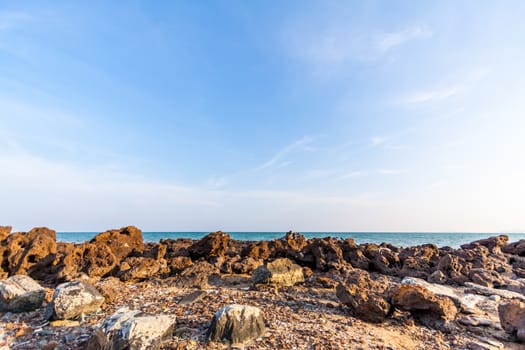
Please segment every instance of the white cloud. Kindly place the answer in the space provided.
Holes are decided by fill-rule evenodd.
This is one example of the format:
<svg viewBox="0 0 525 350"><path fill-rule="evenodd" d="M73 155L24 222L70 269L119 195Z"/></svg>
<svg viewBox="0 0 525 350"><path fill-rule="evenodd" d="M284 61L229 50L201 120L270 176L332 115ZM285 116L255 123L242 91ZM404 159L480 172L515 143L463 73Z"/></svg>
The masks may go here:
<svg viewBox="0 0 525 350"><path fill-rule="evenodd" d="M282 161L285 156L291 153L302 149L305 150L306 146L315 140L316 137L306 136L302 138L297 140L286 146L280 150L271 158L267 161L255 168L255 170L263 170L275 166L282 167L290 164L290 161Z"/></svg>
<svg viewBox="0 0 525 350"><path fill-rule="evenodd" d="M399 175L408 173L408 171L407 170L399 169L382 169L377 171L378 174L387 175Z"/></svg>
<svg viewBox="0 0 525 350"><path fill-rule="evenodd" d="M341 176L340 179L345 179L357 177L361 177L368 176L369 174L369 172L363 171L351 171L353 172L346 173Z"/></svg>
<svg viewBox="0 0 525 350"><path fill-rule="evenodd" d="M422 27L413 27L401 31L395 32L385 33L378 36L376 40L376 45L380 53L384 53L408 41L421 38L429 38L434 34L428 28Z"/></svg>
<svg viewBox="0 0 525 350"><path fill-rule="evenodd" d="M405 96L400 99L400 102L404 104L413 104L429 102L443 100L453 96L457 95L463 91L462 86L458 85L453 85L447 87L433 90L421 91L414 92Z"/></svg>

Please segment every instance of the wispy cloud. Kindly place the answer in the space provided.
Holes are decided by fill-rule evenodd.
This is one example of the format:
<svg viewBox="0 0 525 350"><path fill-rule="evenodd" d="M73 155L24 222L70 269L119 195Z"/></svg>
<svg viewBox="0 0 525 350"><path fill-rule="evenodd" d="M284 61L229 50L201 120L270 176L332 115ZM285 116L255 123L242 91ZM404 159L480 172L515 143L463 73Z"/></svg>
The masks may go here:
<svg viewBox="0 0 525 350"><path fill-rule="evenodd" d="M399 175L408 173L408 171L404 169L381 169L377 171L378 174L387 175Z"/></svg>
<svg viewBox="0 0 525 350"><path fill-rule="evenodd" d="M456 95L460 93L463 89L461 85L453 85L448 87L431 90L427 90L417 91L409 94L401 98L400 101L403 104L413 104L430 102L435 101L443 100Z"/></svg>
<svg viewBox="0 0 525 350"><path fill-rule="evenodd" d="M363 171L352 171L347 173L346 173L341 176L340 175L340 179L346 179L358 177L364 177L369 175L369 172Z"/></svg>
<svg viewBox="0 0 525 350"><path fill-rule="evenodd" d="M378 36L376 40L376 46L379 52L384 53L408 41L421 38L430 38L433 34L431 30L425 27L413 27L401 31L395 32L385 33Z"/></svg>
<svg viewBox="0 0 525 350"><path fill-rule="evenodd" d="M283 158L287 155L291 153L302 149L305 150L307 145L314 141L316 137L309 136L305 136L302 138L297 140L286 146L280 150L272 157L267 161L255 168L255 170L263 170L272 167L277 166L282 167L290 164L289 161L283 161Z"/></svg>

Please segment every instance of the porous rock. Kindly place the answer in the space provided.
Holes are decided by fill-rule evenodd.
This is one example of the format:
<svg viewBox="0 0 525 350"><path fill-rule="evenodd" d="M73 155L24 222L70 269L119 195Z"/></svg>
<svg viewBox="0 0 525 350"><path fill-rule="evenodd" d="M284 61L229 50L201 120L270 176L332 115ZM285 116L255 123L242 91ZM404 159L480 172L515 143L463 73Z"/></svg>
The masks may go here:
<svg viewBox="0 0 525 350"><path fill-rule="evenodd" d="M46 312L46 318L58 320L61 319L72 319L80 316L83 314L88 314L97 311L104 302L104 298L97 290L94 286L80 281L73 281L60 284L56 288L51 302L47 305Z"/></svg>
<svg viewBox="0 0 525 350"><path fill-rule="evenodd" d="M222 307L217 311L212 320L206 336L208 340L212 341L225 343L233 347L240 346L263 335L265 331L265 326L263 313L259 308L252 306L234 304L230 304Z"/></svg>
<svg viewBox="0 0 525 350"><path fill-rule="evenodd" d="M204 237L189 247L188 250L192 258L197 259L201 257L212 257L223 256L228 246L228 242L230 241L230 236L226 233L221 231L217 231L209 234Z"/></svg>
<svg viewBox="0 0 525 350"><path fill-rule="evenodd" d="M25 275L16 275L8 278L8 279L0 281L0 311L20 312L31 311L35 310L41 306L44 300L46 290L30 277Z"/></svg>
<svg viewBox="0 0 525 350"><path fill-rule="evenodd" d="M144 250L144 244L141 230L133 226L129 226L116 230L109 230L99 234L93 238L90 242L99 246L104 245L110 248L111 251L115 256L119 262L131 254L141 254Z"/></svg>

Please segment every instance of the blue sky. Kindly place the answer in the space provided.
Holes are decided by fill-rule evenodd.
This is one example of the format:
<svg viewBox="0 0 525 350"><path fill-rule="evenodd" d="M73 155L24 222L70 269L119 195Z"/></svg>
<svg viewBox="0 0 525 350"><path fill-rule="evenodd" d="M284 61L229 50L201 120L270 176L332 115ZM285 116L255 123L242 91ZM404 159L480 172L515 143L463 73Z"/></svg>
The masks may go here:
<svg viewBox="0 0 525 350"><path fill-rule="evenodd" d="M410 1L303 1L97 2L0 1L0 221L22 231L41 224L61 230L100 230L134 224L146 230L194 230L413 231L525 231L522 200L525 196L525 44L525 4L521 1L432 1L417 3Z"/></svg>

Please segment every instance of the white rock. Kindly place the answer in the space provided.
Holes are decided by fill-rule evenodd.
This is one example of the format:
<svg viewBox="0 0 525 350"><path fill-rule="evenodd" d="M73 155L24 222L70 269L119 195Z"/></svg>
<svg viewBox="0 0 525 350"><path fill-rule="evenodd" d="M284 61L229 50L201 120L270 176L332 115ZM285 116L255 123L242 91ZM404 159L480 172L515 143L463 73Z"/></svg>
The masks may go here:
<svg viewBox="0 0 525 350"><path fill-rule="evenodd" d="M59 320L76 318L84 314L92 313L98 310L104 301L104 297L92 285L79 281L74 281L61 284L56 288L52 300L48 305L46 311L46 318Z"/></svg>
<svg viewBox="0 0 525 350"><path fill-rule="evenodd" d="M42 305L45 295L45 289L38 284L38 283L28 276L22 275L16 275L4 280L0 281L0 310L3 311L19 312L30 311L37 309Z"/></svg>
<svg viewBox="0 0 525 350"><path fill-rule="evenodd" d="M263 313L259 308L252 306L232 304L223 307L217 311L213 318L207 333L207 339L213 341L219 341L228 344L233 347L241 346L246 343L263 335L265 331L265 327Z"/></svg>

